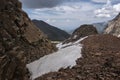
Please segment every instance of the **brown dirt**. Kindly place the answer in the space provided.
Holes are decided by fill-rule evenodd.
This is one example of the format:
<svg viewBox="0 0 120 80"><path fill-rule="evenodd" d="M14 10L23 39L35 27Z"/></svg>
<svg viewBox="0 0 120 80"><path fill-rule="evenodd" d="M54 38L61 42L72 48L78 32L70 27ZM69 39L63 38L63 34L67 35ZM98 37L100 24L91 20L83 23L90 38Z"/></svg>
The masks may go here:
<svg viewBox="0 0 120 80"><path fill-rule="evenodd" d="M57 72L52 72L45 75L35 80L120 80L120 39L116 37L109 35L93 35L95 36L90 36L84 40L83 39L82 44L84 44L82 52L83 57L77 60L77 65L71 69L67 68L68 69L62 69Z"/></svg>

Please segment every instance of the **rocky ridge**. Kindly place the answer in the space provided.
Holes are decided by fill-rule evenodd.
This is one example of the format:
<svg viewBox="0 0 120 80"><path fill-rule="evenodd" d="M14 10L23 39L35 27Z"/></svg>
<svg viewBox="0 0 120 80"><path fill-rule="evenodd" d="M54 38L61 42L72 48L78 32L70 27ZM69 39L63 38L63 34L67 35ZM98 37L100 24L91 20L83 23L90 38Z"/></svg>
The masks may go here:
<svg viewBox="0 0 120 80"><path fill-rule="evenodd" d="M120 37L120 12L113 20L109 21L107 26L105 30L104 29L104 34L110 34L115 36Z"/></svg>
<svg viewBox="0 0 120 80"><path fill-rule="evenodd" d="M27 80L28 76L26 76L27 71L26 70L26 64L31 62L37 59L38 59L43 56L52 52L56 49L51 43L49 40L47 40L43 33L35 26L29 18L27 14L22 10L22 6L20 2L17 0L1 0L0 3L0 39L0 80Z"/></svg>

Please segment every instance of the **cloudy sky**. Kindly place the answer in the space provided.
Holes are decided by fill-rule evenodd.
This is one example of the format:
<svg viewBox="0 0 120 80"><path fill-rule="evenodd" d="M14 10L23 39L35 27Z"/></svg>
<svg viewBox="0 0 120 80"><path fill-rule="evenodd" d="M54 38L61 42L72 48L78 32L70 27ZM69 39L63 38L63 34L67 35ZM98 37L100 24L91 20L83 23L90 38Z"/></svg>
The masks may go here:
<svg viewBox="0 0 120 80"><path fill-rule="evenodd" d="M31 19L43 20L52 25L60 28L66 30L70 30L78 27L82 24L87 24L99 22L103 22L111 19L117 15L120 11L120 0L19 0L23 3L23 7L24 11L26 11Z"/></svg>

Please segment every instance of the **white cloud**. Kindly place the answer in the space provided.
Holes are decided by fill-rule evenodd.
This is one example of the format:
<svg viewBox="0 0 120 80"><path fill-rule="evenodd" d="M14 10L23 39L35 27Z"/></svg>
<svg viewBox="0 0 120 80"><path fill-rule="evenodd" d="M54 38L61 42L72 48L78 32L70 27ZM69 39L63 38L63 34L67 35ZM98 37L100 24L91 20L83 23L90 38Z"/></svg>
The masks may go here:
<svg viewBox="0 0 120 80"><path fill-rule="evenodd" d="M65 17L72 18L74 16L75 17L76 15L75 14L79 14L77 15L78 17L81 12L91 11L95 9L96 9L96 5L90 4L92 3L82 2L84 3L80 2L82 3L73 3L75 4L71 3L66 3L62 5L61 5L51 8L36 9L33 10L35 11L31 12L35 14L34 15L38 14L42 14L43 13L45 17L48 13L49 17L51 16L51 17L55 16L54 17L56 16L57 17L61 16L59 17ZM74 15L72 14L74 13Z"/></svg>
<svg viewBox="0 0 120 80"><path fill-rule="evenodd" d="M51 19L47 19L46 22L51 22Z"/></svg>
<svg viewBox="0 0 120 80"><path fill-rule="evenodd" d="M107 17L108 18L96 18L94 13L94 9L95 10L101 7L101 4L95 4L88 2L84 2L78 1L80 2L76 2L72 3L74 2L70 3L72 2L62 4L51 8L46 8L34 9L28 12L30 17L32 18L30 19L34 19L43 20L54 26L55 26L64 30L70 30L74 29L78 27L82 24L89 24L93 23L106 21L110 19L111 17L110 18L108 14ZM99 14L101 15L97 15L101 17L102 15L103 17L103 14Z"/></svg>
<svg viewBox="0 0 120 80"><path fill-rule="evenodd" d="M112 15L108 14L102 13L104 14L98 14L97 17L104 17L102 18L107 17L112 17L110 16Z"/></svg>
<svg viewBox="0 0 120 80"><path fill-rule="evenodd" d="M50 22L52 22L53 23L57 21L54 19L48 19L45 21L49 23Z"/></svg>
<svg viewBox="0 0 120 80"><path fill-rule="evenodd" d="M59 6L54 8L56 9L54 10L59 11L63 11L72 12L76 11L76 8L75 7L65 6Z"/></svg>
<svg viewBox="0 0 120 80"><path fill-rule="evenodd" d="M108 1L106 0L92 0L93 2L100 3L106 3Z"/></svg>
<svg viewBox="0 0 120 80"><path fill-rule="evenodd" d="M119 3L115 5L114 4L113 9L114 9L118 12L120 12L120 3Z"/></svg>
<svg viewBox="0 0 120 80"><path fill-rule="evenodd" d="M108 0L106 4L101 8L94 11L96 17L111 17L118 14L120 11L120 3L113 5L112 5L110 0Z"/></svg>
<svg viewBox="0 0 120 80"><path fill-rule="evenodd" d="M111 17L112 15L113 9L110 9L102 8L94 11L96 17Z"/></svg>
<svg viewBox="0 0 120 80"><path fill-rule="evenodd" d="M70 20L68 19L66 19L66 22L70 22Z"/></svg>
<svg viewBox="0 0 120 80"><path fill-rule="evenodd" d="M51 22L56 22L56 20L51 20Z"/></svg>

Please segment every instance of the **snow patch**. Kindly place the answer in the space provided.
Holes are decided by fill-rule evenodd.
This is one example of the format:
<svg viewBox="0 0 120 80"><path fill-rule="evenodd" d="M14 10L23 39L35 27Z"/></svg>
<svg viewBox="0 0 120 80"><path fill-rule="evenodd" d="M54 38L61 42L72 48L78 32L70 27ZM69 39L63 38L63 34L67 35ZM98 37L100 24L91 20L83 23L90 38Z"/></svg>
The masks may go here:
<svg viewBox="0 0 120 80"><path fill-rule="evenodd" d="M59 44L60 47L62 47L66 45L72 45L58 50L57 52L47 55L43 57L38 60L35 61L31 63L26 65L26 66L31 73L32 75L31 74L31 79L33 80L43 75L44 74L51 72L55 72L62 68L64 68L64 69L68 67L72 68L72 67L76 65L76 60L81 57L81 54L82 44L78 43L81 41L86 38L87 37L83 38L73 43L64 44L64 45Z"/></svg>
<svg viewBox="0 0 120 80"><path fill-rule="evenodd" d="M59 49L61 49L68 46L72 45L72 42L66 44L60 43L55 46Z"/></svg>
<svg viewBox="0 0 120 80"><path fill-rule="evenodd" d="M43 57L36 61L29 64L27 64L27 67L32 74L32 77L30 78L34 79L46 73L58 71L60 68L65 68L69 67L71 68L76 65L76 60L81 57L81 50L82 46L76 45L72 45L74 46L67 47L63 49L59 50L59 51L49 55L47 55Z"/></svg>
<svg viewBox="0 0 120 80"><path fill-rule="evenodd" d="M120 12L120 3L119 3L115 5L112 7L118 12Z"/></svg>
<svg viewBox="0 0 120 80"><path fill-rule="evenodd" d="M82 38L81 38L75 42L70 42L65 44L61 43L60 43L55 46L59 49L61 49L72 45L79 44L79 42L83 40L89 36L87 36Z"/></svg>

